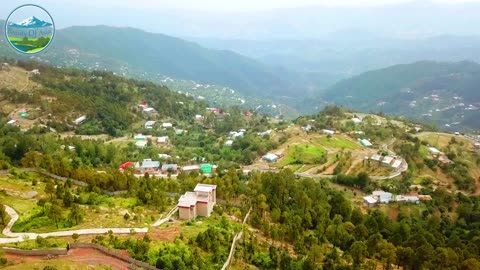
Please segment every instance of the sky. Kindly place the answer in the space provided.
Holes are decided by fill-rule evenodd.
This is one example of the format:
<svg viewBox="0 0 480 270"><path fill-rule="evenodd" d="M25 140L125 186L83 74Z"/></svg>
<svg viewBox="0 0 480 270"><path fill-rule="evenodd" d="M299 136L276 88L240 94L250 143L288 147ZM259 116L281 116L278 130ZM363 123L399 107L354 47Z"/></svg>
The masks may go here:
<svg viewBox="0 0 480 270"><path fill-rule="evenodd" d="M467 34L479 31L477 26L480 21L472 17L480 17L480 0L74 0L1 0L0 19L5 19L11 11L20 5L30 3L40 5L50 12L58 29L79 25L104 25L139 28L147 31L183 37L209 37L253 39L275 37L301 38L314 37L318 35L350 28L361 27L361 30L386 33L418 33L451 34L456 33ZM466 3L478 3L479 10L474 13L465 8ZM425 4L442 4L435 14L429 14L430 9ZM320 18L315 18L318 12L323 12ZM396 6L403 8L396 12ZM377 23L376 17L382 17ZM397 21L389 20L393 16ZM386 23L388 27L381 26ZM444 11L449 10L449 15ZM458 8L458 12L452 11Z"/></svg>

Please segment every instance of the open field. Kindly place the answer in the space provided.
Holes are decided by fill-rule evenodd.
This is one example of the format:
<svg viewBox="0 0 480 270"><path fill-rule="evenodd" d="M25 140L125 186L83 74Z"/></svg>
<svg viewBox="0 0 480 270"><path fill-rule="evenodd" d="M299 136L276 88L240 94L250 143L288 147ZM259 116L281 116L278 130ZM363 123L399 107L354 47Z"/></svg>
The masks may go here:
<svg viewBox="0 0 480 270"><path fill-rule="evenodd" d="M328 152L320 146L316 145L293 145L287 149L285 158L281 160L280 165L303 164L314 164L319 163L320 159Z"/></svg>
<svg viewBox="0 0 480 270"><path fill-rule="evenodd" d="M469 148L473 148L473 144L471 140L467 139L464 137L451 134L443 133L427 132L423 132L416 135L419 139L420 139L427 142L434 147L436 147L440 148L448 146L453 137L458 142L463 142L466 147Z"/></svg>

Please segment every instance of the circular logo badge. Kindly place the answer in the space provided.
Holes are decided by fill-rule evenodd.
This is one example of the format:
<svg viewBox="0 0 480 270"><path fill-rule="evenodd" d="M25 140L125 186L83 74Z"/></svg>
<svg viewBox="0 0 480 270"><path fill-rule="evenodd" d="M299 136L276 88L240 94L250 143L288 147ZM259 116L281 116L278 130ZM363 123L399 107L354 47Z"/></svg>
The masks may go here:
<svg viewBox="0 0 480 270"><path fill-rule="evenodd" d="M27 4L19 7L12 11L8 17L5 24L5 31L6 39L13 48L22 53L33 54L41 52L47 48L51 43L55 34L55 26L51 15L43 8L37 5L31 4Z"/></svg>

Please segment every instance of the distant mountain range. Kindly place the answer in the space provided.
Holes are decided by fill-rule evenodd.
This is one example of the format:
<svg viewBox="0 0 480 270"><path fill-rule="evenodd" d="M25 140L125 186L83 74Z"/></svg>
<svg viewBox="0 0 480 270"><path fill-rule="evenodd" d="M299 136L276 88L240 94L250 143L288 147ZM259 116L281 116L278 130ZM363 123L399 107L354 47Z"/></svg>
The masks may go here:
<svg viewBox="0 0 480 270"><path fill-rule="evenodd" d="M324 102L337 104L365 112L381 112L413 118L428 122L440 124L444 128L457 128L461 127L480 128L480 73L480 64L466 61L451 63L427 61L422 61L411 64L397 65L383 69L367 72L349 79L344 80L325 90L311 105L319 104Z"/></svg>
<svg viewBox="0 0 480 270"><path fill-rule="evenodd" d="M46 60L55 65L69 65L81 68L94 69L103 68L120 73L149 74L166 76L177 79L193 80L201 83L222 85L233 88L247 96L274 97L280 96L297 97L298 93L306 93L310 78L306 76L280 68L273 67L231 51L207 49L195 43L160 34L150 33L138 29L101 26L78 27L57 30L55 39L47 53L41 55L41 60Z"/></svg>
<svg viewBox="0 0 480 270"><path fill-rule="evenodd" d="M39 19L34 16L32 16L18 23L16 23L10 22L9 25L10 27L25 28L36 28L52 26L52 24Z"/></svg>

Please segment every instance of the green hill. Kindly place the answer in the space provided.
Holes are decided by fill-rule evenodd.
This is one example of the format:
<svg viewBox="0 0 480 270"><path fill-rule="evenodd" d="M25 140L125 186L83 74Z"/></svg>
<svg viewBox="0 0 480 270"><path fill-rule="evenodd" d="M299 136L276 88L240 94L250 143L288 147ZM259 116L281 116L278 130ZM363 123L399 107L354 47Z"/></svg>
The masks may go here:
<svg viewBox="0 0 480 270"><path fill-rule="evenodd" d="M480 91L478 91L480 84L480 65L475 63L466 61L453 63L447 63L425 61L402 65L398 65L383 69L367 72L358 76L339 82L327 90L321 95L321 99L328 102L346 106L357 110L369 112L373 111L405 116L449 126L458 125L474 128L480 127L480 123L475 121L480 114Z"/></svg>
<svg viewBox="0 0 480 270"><path fill-rule="evenodd" d="M178 79L194 80L203 83L222 85L234 88L248 96L295 96L292 91L293 81L302 81L307 80L298 75L285 70L268 66L249 58L230 51L208 49L191 42L161 34L151 33L132 28L123 28L104 26L76 26L56 31L55 39L47 53L40 55L42 59L57 65L64 65L88 69L105 69L128 75L143 76L147 79L151 79L156 75L168 76Z"/></svg>

